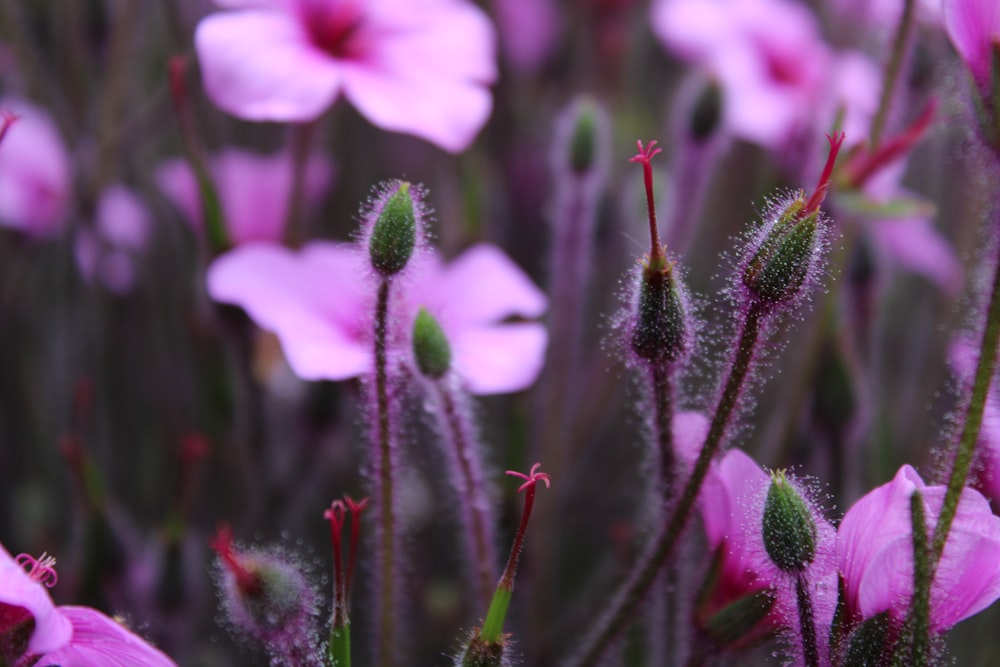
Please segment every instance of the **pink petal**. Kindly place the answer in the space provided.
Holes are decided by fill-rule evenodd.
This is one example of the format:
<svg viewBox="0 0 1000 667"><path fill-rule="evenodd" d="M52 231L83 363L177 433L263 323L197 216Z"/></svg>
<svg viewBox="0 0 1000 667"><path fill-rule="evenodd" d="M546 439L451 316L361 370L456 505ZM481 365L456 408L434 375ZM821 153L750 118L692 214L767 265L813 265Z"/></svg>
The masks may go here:
<svg viewBox="0 0 1000 667"><path fill-rule="evenodd" d="M494 0L493 5L497 20L506 60L516 69L523 72L533 72L541 66L556 46L561 28L559 12L552 0Z"/></svg>
<svg viewBox="0 0 1000 667"><path fill-rule="evenodd" d="M96 227L106 242L114 246L140 252L146 249L152 230L152 222L150 214L143 201L129 189L119 184L115 184L104 190L99 198L96 214Z"/></svg>
<svg viewBox="0 0 1000 667"><path fill-rule="evenodd" d="M411 299L428 305L436 315L453 327L497 322L514 315L530 318L538 317L546 311L547 297L514 262L499 248L490 244L479 244L468 249L444 268L437 271L429 270L411 289Z"/></svg>
<svg viewBox="0 0 1000 667"><path fill-rule="evenodd" d="M159 165L154 172L154 179L158 187L199 233L203 226L200 197L198 186L192 170L184 159L170 159Z"/></svg>
<svg viewBox="0 0 1000 667"><path fill-rule="evenodd" d="M957 51L966 62L978 84L982 86L989 85L992 45L1000 36L1000 7L995 0L944 0L942 7L945 28Z"/></svg>
<svg viewBox="0 0 1000 667"><path fill-rule="evenodd" d="M685 467L688 475L699 455L709 427L709 420L703 413L695 411L680 411L675 414L672 423L672 432L675 447L678 457Z"/></svg>
<svg viewBox="0 0 1000 667"><path fill-rule="evenodd" d="M699 502L709 546L716 547L724 540L728 540L735 553L744 551L741 546L745 532L743 526L755 499L768 484L768 477L760 465L742 450L732 449L720 460L713 464L699 496Z"/></svg>
<svg viewBox="0 0 1000 667"><path fill-rule="evenodd" d="M200 22L195 33L195 43L207 92L215 104L230 113L244 119L292 122L303 122L315 119L333 103L339 91L344 73L338 62L312 45L304 27L293 14L278 10L246 9L209 15Z"/></svg>
<svg viewBox="0 0 1000 667"><path fill-rule="evenodd" d="M46 653L39 665L57 664L61 667L177 667L174 662L164 654L114 620L95 610L87 607L63 606L58 609L72 624L72 642L58 650Z"/></svg>
<svg viewBox="0 0 1000 667"><path fill-rule="evenodd" d="M73 631L70 623L59 610L55 608L49 595L43 586L29 577L24 569L10 555L0 544L0 603L24 608L34 617L35 628L27 647L29 653L43 653L59 648L69 641Z"/></svg>
<svg viewBox="0 0 1000 667"><path fill-rule="evenodd" d="M48 113L25 102L7 98L0 102L0 107L16 114L19 118L9 130L0 149L0 225L12 227L36 236L50 236L60 231L67 218L67 205L70 197L71 183L69 157L55 124Z"/></svg>
<svg viewBox="0 0 1000 667"><path fill-rule="evenodd" d="M238 248L218 258L209 268L207 275L208 292L214 300L241 306L260 327L273 332L278 336L290 365L297 375L308 380L322 379L337 380L358 376L369 368L371 355L364 337L370 325L371 312L369 300L372 293L364 256L354 248L316 241L297 254L281 246L251 244Z"/></svg>
<svg viewBox="0 0 1000 667"><path fill-rule="evenodd" d="M929 219L915 218L917 219L903 219L881 220L871 225L870 231L879 248L885 255L905 268L924 276L936 284L948 295L955 296L961 291L964 279L963 268L950 244L933 226Z"/></svg>
<svg viewBox="0 0 1000 667"><path fill-rule="evenodd" d="M548 333L541 324L524 323L485 327L465 328L452 338L453 355L456 372L463 380L471 393L481 395L514 392L527 388L535 381L543 365Z"/></svg>

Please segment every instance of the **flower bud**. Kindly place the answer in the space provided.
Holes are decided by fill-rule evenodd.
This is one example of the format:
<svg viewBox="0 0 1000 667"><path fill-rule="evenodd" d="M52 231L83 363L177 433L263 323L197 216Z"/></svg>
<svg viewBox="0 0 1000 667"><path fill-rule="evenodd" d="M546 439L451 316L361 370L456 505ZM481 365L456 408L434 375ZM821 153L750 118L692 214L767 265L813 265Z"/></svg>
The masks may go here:
<svg viewBox="0 0 1000 667"><path fill-rule="evenodd" d="M713 80L706 85L700 92L691 111L689 119L689 130L691 138L697 143L702 143L712 137L719 128L722 112L722 91L719 83Z"/></svg>
<svg viewBox="0 0 1000 667"><path fill-rule="evenodd" d="M734 644L750 635L770 612L776 600L775 593L768 589L761 589L741 597L719 610L703 623L701 630L712 642L715 647L722 649Z"/></svg>
<svg viewBox="0 0 1000 667"><path fill-rule="evenodd" d="M771 560L782 571L790 573L799 573L805 570L816 556L817 530L809 507L794 485L787 480L783 471L773 473L764 508L762 526L764 546Z"/></svg>
<svg viewBox="0 0 1000 667"><path fill-rule="evenodd" d="M800 196L784 207L777 220L767 230L760 246L743 272L743 282L755 299L766 304L778 304L793 300L800 292L812 267L815 247L819 240L818 212L814 211L801 217L806 203L804 197Z"/></svg>
<svg viewBox="0 0 1000 667"><path fill-rule="evenodd" d="M599 136L598 138L599 126L598 109L592 101L584 100L576 105L574 116L572 120L572 130L568 147L569 151L569 162L573 172L579 175L589 172L593 169L598 151Z"/></svg>
<svg viewBox="0 0 1000 667"><path fill-rule="evenodd" d="M843 662L844 667L863 667L867 665L877 665L886 664L886 657L889 652L889 634L890 620L888 612L884 612L867 619L857 627L851 636Z"/></svg>
<svg viewBox="0 0 1000 667"><path fill-rule="evenodd" d="M418 368L423 375L432 379L439 379L447 373L451 364L451 348L446 336L437 320L425 309L421 307L414 321L413 334L413 352Z"/></svg>
<svg viewBox="0 0 1000 667"><path fill-rule="evenodd" d="M654 362L675 361L684 353L687 328L685 308L679 285L674 275L672 263L664 259L665 267L658 269L651 259L644 267L639 288L636 320L631 339L632 349L639 357Z"/></svg>
<svg viewBox="0 0 1000 667"><path fill-rule="evenodd" d="M404 269L412 256L416 244L417 232L416 208L410 183L397 181L390 188L380 207L376 207L374 212L375 218L368 244L371 263L374 269L383 277L389 277L398 273Z"/></svg>

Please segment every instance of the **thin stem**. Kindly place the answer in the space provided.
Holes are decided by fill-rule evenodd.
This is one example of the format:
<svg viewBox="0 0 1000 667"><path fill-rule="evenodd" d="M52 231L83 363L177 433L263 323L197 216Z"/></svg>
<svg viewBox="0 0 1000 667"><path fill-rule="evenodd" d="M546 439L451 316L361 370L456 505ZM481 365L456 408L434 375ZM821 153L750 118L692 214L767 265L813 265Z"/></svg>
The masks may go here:
<svg viewBox="0 0 1000 667"><path fill-rule="evenodd" d="M568 664L581 667L596 664L604 650L629 625L632 616L661 569L667 562L689 518L712 460L718 452L729 423L737 405L753 360L761 330L763 313L759 304L754 301L747 311L733 361L705 440L691 476L684 488L677 507L633 573L609 603L608 612L602 617L596 630L588 635L581 651Z"/></svg>
<svg viewBox="0 0 1000 667"><path fill-rule="evenodd" d="M284 240L287 245L294 248L300 246L304 238L304 232L302 225L303 198L305 193L305 176L311 146L314 140L315 130L318 121L294 124L291 129L291 183L288 194L286 221L284 233Z"/></svg>
<svg viewBox="0 0 1000 667"><path fill-rule="evenodd" d="M914 563L914 590L911 611L912 636L913 638L911 659L913 667L927 667L930 659L930 603L932 580L932 573L928 556L928 544L923 500L920 491L914 491L910 498Z"/></svg>
<svg viewBox="0 0 1000 667"><path fill-rule="evenodd" d="M443 408L446 425L453 448L452 454L458 466L456 485L462 496L459 500L467 523L467 531L472 535L472 561L468 566L474 570L475 585L478 590L477 603L480 608L486 607L491 599L495 582L495 571L493 567L493 551L491 547L489 504L481 468L473 444L468 439L469 430L456 407L454 398L444 382L440 381L435 383Z"/></svg>
<svg viewBox="0 0 1000 667"><path fill-rule="evenodd" d="M378 543L380 570L377 580L378 627L381 646L378 664L388 667L393 664L392 648L394 636L394 588L395 582L393 488L393 455L391 443L391 424L389 414L387 346L388 312L390 281L382 278L377 295L375 321L375 386L377 406L377 452L375 475L379 484L379 495L380 531Z"/></svg>
<svg viewBox="0 0 1000 667"><path fill-rule="evenodd" d="M872 123L870 138L870 143L873 150L878 147L885 124L887 120L892 98L900 73L914 23L915 0L904 0L904 4L889 60L887 64L881 94L877 111Z"/></svg>
<svg viewBox="0 0 1000 667"><path fill-rule="evenodd" d="M818 649L813 607L808 588L808 583L803 575L799 575L796 579L796 595L802 642L804 664L808 667L817 667L819 663Z"/></svg>
<svg viewBox="0 0 1000 667"><path fill-rule="evenodd" d="M662 363L652 362L650 366L650 370L654 405L656 438L660 461L660 480L662 488L664 507L666 507L673 484L675 472L675 456L672 429L673 413L672 383L669 363Z"/></svg>
<svg viewBox="0 0 1000 667"><path fill-rule="evenodd" d="M936 522L931 553L931 568L932 578L941 559L973 458L978 441L988 392L996 367L998 342L1000 338L1000 258L995 265L993 283L972 392L941 511Z"/></svg>

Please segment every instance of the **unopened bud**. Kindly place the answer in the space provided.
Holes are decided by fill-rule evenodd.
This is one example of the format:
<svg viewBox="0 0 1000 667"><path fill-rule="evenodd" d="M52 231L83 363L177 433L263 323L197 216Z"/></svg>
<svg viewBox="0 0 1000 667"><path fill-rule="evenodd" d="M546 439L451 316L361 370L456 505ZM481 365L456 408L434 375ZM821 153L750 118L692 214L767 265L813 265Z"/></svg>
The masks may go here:
<svg viewBox="0 0 1000 667"><path fill-rule="evenodd" d="M771 560L780 570L791 573L799 573L805 570L813 560L816 554L817 530L809 506L794 485L788 481L783 471L773 473L764 508L762 526L764 546Z"/></svg>
<svg viewBox="0 0 1000 667"><path fill-rule="evenodd" d="M639 287L636 321L631 340L632 349L641 358L655 362L674 361L684 353L687 324L684 304L671 262L664 259L665 268L657 269L652 260L644 267Z"/></svg>
<svg viewBox="0 0 1000 667"><path fill-rule="evenodd" d="M816 245L819 241L818 212L814 211L800 218L807 202L800 196L784 207L777 220L772 224L759 248L743 272L743 283L757 300L767 304L777 304L793 300L800 292L812 267Z"/></svg>
<svg viewBox="0 0 1000 667"><path fill-rule="evenodd" d="M718 130L722 114L722 91L719 83L713 80L706 85L700 92L691 112L689 122L689 129L691 136L697 143L701 143L710 138Z"/></svg>
<svg viewBox="0 0 1000 667"><path fill-rule="evenodd" d="M723 649L739 641L749 635L771 610L776 600L774 593L768 589L762 589L746 595L727 605L707 619L701 630L717 649Z"/></svg>
<svg viewBox="0 0 1000 667"><path fill-rule="evenodd" d="M577 104L575 116L572 120L573 124L569 145L570 166L576 174L584 174L593 168L598 148L598 111L593 102L585 100Z"/></svg>
<svg viewBox="0 0 1000 667"><path fill-rule="evenodd" d="M410 182L397 182L390 189L382 204L373 211L375 219L369 241L369 253L373 268L384 277L389 277L398 273L404 269L412 256L416 244L417 226L414 202Z"/></svg>
<svg viewBox="0 0 1000 667"><path fill-rule="evenodd" d="M418 368L423 375L432 379L438 379L444 376L450 368L451 362L451 350L450 345L444 332L437 320L425 309L421 307L414 321L413 334L413 352Z"/></svg>

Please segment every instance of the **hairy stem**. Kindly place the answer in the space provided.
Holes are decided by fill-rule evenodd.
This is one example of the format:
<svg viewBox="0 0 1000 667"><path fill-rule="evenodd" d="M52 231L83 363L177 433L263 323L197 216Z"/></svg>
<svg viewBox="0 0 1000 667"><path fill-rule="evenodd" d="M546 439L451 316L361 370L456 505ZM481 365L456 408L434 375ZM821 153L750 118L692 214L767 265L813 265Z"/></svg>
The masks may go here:
<svg viewBox="0 0 1000 667"><path fill-rule="evenodd" d="M812 601L808 589L808 581L801 575L796 578L796 595L800 626L804 663L806 667L818 667L819 659L817 639Z"/></svg>
<svg viewBox="0 0 1000 667"><path fill-rule="evenodd" d="M379 664L386 667L393 665L394 621L394 597L395 575L394 543L395 529L393 498L393 477L394 473L389 406L387 343L388 309L390 281L384 278L380 283L376 301L374 350L375 354L375 390L376 396L377 444L375 476L379 486L379 517L378 560L380 568L376 583L378 612Z"/></svg>
<svg viewBox="0 0 1000 667"><path fill-rule="evenodd" d="M704 443L692 473L685 486L675 509L631 575L610 601L607 612L600 620L597 628L587 636L580 651L568 664L582 667L596 664L603 652L628 625L641 601L672 553L688 521L711 462L718 451L736 408L754 357L761 330L763 312L757 302L750 304L739 338L734 358Z"/></svg>

